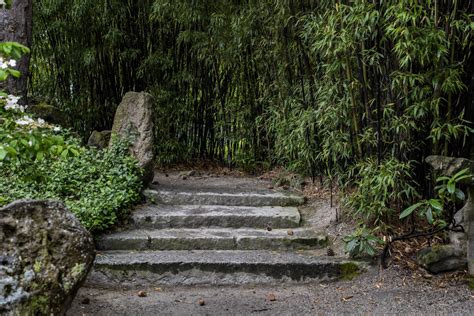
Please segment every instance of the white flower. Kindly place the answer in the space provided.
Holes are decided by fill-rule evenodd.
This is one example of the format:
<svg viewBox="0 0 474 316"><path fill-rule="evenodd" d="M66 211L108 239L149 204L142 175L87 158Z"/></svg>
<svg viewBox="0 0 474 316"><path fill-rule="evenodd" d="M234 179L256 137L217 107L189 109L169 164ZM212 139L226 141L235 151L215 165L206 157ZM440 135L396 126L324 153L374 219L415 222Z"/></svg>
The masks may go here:
<svg viewBox="0 0 474 316"><path fill-rule="evenodd" d="M24 117L15 121L16 124L21 125L29 125L33 123L34 123L34 121L31 117L25 116Z"/></svg>
<svg viewBox="0 0 474 316"><path fill-rule="evenodd" d="M7 110L19 110L20 112L24 112L25 108L24 106L18 105L18 100L19 102L20 97L15 96L11 95L8 95L6 99L6 104L4 108Z"/></svg>
<svg viewBox="0 0 474 316"><path fill-rule="evenodd" d="M6 6L6 4L5 0L0 0L0 6Z"/></svg>
<svg viewBox="0 0 474 316"><path fill-rule="evenodd" d="M54 126L53 129L54 132L60 132L61 131L61 127L59 126Z"/></svg>
<svg viewBox="0 0 474 316"><path fill-rule="evenodd" d="M40 118L39 117L37 121L39 125L44 125L45 124L45 120Z"/></svg>
<svg viewBox="0 0 474 316"><path fill-rule="evenodd" d="M31 148L33 146L33 142L30 140L29 142L28 140L28 144Z"/></svg>
<svg viewBox="0 0 474 316"><path fill-rule="evenodd" d="M8 67L8 65L6 63L0 62L0 68L3 69L7 69Z"/></svg>
<svg viewBox="0 0 474 316"><path fill-rule="evenodd" d="M17 63L16 60L12 59L9 61L10 68L11 67L16 67Z"/></svg>

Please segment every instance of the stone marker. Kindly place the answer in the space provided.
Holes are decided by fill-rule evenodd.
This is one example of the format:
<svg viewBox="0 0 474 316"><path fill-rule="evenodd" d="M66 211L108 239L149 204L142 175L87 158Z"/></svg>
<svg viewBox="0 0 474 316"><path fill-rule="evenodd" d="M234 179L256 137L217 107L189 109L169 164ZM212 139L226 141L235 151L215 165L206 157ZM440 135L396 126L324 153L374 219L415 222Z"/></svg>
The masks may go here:
<svg viewBox="0 0 474 316"><path fill-rule="evenodd" d="M69 212L61 202L49 201L28 201L22 200L10 204L0 210L0 315L63 315L71 303L77 291L85 279L94 261L95 253L92 236L80 223L73 214Z"/></svg>
<svg viewBox="0 0 474 316"><path fill-rule="evenodd" d="M112 134L130 139L132 143L130 149L131 153L138 161L140 167L144 170L143 179L145 185L149 184L153 179L153 158L154 160L153 149L154 142L153 135L153 98L150 94L143 92L130 92L126 93L117 109L114 119L112 130Z"/></svg>
<svg viewBox="0 0 474 316"><path fill-rule="evenodd" d="M466 202L462 209L458 211L455 216L456 222L461 224L464 227L465 233L460 233L450 232L450 238L451 244L450 246L459 248L456 253L467 252L467 259L469 274L474 275L474 177L463 179L462 183L467 186L467 197ZM425 161L432 166L434 170L438 171L441 175L450 177L462 170L468 168L470 171L471 175L474 175L474 162L471 160L463 158L457 158L441 156L428 156ZM448 255L445 260L451 260Z"/></svg>

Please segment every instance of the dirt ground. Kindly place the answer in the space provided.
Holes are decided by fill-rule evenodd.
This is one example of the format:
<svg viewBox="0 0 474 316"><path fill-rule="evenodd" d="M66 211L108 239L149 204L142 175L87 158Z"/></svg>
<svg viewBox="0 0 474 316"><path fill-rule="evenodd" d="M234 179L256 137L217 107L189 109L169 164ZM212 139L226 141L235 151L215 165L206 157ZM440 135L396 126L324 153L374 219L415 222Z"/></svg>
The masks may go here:
<svg viewBox="0 0 474 316"><path fill-rule="evenodd" d="M420 277L405 269L395 265L381 272L375 267L351 281L341 281L324 284L313 283L309 284L284 284L231 287L168 287L140 289L129 291L82 288L78 294L68 315L255 315L304 315L327 314L379 314L472 315L474 311L474 291L470 290L463 278L456 275L445 275ZM146 292L146 297L139 297L139 291Z"/></svg>

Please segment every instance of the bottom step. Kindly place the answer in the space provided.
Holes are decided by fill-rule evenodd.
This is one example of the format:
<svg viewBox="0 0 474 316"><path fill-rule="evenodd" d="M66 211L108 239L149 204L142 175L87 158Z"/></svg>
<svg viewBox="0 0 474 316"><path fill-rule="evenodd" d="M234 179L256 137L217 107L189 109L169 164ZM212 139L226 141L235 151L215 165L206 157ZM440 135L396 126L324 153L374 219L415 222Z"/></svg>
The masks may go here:
<svg viewBox="0 0 474 316"><path fill-rule="evenodd" d="M199 250L201 251L150 251L136 252L114 251L105 252L97 256L93 271L89 275L87 282L89 286L120 288L131 288L160 285L196 285L200 284L235 285L254 283L271 283L281 281L296 281L301 282L318 280L322 281L353 277L365 268L365 264L340 258L323 256L314 251L300 252L244 251L225 251Z"/></svg>

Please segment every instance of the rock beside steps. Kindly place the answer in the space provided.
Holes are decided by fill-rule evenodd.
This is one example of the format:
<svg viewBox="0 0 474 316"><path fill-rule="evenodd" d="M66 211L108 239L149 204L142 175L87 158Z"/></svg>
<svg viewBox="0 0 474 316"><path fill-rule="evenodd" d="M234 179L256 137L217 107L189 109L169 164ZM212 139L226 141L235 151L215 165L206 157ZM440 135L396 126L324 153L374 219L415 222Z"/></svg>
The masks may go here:
<svg viewBox="0 0 474 316"><path fill-rule="evenodd" d="M88 279L88 286L134 288L159 285L186 285L201 284L230 285L294 281L331 280L356 274L364 267L360 264L343 258L327 257L325 248L328 244L327 236L308 227L300 227L301 217L297 207L305 202L303 197L293 193L268 190L204 190L184 188L180 190L179 186L161 189L157 187L144 192L151 204L142 206L133 212L130 225L127 230L101 236L95 240L98 251L94 268Z"/></svg>

